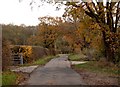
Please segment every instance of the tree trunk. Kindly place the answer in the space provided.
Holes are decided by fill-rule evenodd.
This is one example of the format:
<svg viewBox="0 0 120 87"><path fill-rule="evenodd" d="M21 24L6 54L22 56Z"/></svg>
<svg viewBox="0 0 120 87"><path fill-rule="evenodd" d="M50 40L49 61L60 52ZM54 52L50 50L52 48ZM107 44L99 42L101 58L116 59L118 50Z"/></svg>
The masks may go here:
<svg viewBox="0 0 120 87"><path fill-rule="evenodd" d="M110 43L106 41L106 34L103 30L102 35L103 33L103 37L104 49L104 56L106 57L107 61L109 61L115 63L114 59L115 59L114 55L114 51L111 50Z"/></svg>

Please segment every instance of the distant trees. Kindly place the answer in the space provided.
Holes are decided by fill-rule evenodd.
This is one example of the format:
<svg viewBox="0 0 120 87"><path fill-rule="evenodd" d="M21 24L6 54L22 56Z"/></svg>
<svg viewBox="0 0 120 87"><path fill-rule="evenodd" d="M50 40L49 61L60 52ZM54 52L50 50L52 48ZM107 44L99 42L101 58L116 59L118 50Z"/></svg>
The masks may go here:
<svg viewBox="0 0 120 87"><path fill-rule="evenodd" d="M20 26L14 25L8 24L10 25L2 25L2 34L3 36L1 37L5 38L5 39L10 41L12 43L10 44L19 45L23 45L27 44L27 39L31 36L33 36L33 32L35 31L35 27L34 26L30 26L26 27L27 26Z"/></svg>

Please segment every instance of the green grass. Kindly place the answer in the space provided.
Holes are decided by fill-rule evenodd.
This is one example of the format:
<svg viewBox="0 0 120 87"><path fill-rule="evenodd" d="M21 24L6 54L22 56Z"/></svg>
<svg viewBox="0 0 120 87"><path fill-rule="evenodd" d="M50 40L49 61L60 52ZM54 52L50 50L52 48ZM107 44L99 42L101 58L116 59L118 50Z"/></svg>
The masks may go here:
<svg viewBox="0 0 120 87"><path fill-rule="evenodd" d="M112 66L106 66L103 64L102 66L102 62L100 65L100 62L94 61L89 61L89 62L82 64L80 64L74 65L75 70L76 69L81 69L88 70L93 72L106 73L107 74L120 75L120 71L119 71L118 67Z"/></svg>
<svg viewBox="0 0 120 87"><path fill-rule="evenodd" d="M80 59L79 55L69 55L69 59L72 61L79 61Z"/></svg>
<svg viewBox="0 0 120 87"><path fill-rule="evenodd" d="M70 54L69 57L70 61L81 61L85 60L85 55L81 54Z"/></svg>
<svg viewBox="0 0 120 87"><path fill-rule="evenodd" d="M44 57L40 59L39 59L32 64L34 65L44 65L52 59L56 57L54 56L46 56L48 57Z"/></svg>
<svg viewBox="0 0 120 87"><path fill-rule="evenodd" d="M55 56L46 56L35 61L31 63L21 65L19 66L24 66L22 67L26 66L39 65L44 65L52 59L55 58L60 57L57 55Z"/></svg>
<svg viewBox="0 0 120 87"><path fill-rule="evenodd" d="M0 73L0 87L2 84L2 73Z"/></svg>
<svg viewBox="0 0 120 87"><path fill-rule="evenodd" d="M3 72L2 77L2 85L16 85L17 74L13 73L15 72L5 71L7 72Z"/></svg>

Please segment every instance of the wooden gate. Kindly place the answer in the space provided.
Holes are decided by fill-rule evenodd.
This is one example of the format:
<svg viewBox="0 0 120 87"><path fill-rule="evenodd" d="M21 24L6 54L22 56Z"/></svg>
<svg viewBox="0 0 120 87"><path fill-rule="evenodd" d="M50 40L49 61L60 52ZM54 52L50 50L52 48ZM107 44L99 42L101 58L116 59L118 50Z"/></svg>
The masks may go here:
<svg viewBox="0 0 120 87"><path fill-rule="evenodd" d="M22 53L13 53L12 55L12 59L13 65L23 65L23 57Z"/></svg>

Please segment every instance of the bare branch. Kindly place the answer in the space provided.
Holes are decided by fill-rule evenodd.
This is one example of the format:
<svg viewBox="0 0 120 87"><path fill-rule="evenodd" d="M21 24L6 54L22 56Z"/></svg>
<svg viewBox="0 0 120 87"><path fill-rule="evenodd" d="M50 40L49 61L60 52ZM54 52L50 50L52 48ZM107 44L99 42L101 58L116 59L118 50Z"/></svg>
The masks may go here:
<svg viewBox="0 0 120 87"><path fill-rule="evenodd" d="M118 21L120 16L119 14L120 10L119 6L120 4L120 0L117 5L117 9L116 16L116 20L115 25L114 32L116 32L117 28Z"/></svg>

